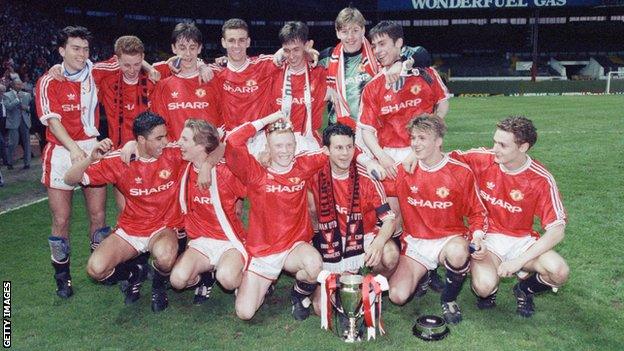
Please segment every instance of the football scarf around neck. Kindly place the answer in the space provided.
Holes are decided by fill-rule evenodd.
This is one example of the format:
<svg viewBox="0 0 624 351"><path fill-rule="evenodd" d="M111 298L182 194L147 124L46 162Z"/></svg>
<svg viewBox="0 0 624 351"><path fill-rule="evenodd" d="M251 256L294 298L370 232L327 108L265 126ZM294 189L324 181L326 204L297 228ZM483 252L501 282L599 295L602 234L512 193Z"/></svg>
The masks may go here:
<svg viewBox="0 0 624 351"><path fill-rule="evenodd" d="M64 77L69 81L74 82L80 82L80 90L81 94L80 98L81 116L81 120L85 134L91 137L100 136L96 125L95 127L95 113L98 100L97 97L97 90L92 73L93 64L90 60L86 60L86 65L82 70L71 74L66 68L64 63L61 64Z"/></svg>
<svg viewBox="0 0 624 351"><path fill-rule="evenodd" d="M334 49L330 58L327 73L327 82L329 86L335 90L338 96L338 105L334 107L337 118L351 117L351 112L349 108L346 96L345 70L345 65L344 52L342 43L338 43ZM362 54L361 64L368 74L373 77L380 71L380 67L374 55L370 44L368 40L364 38L361 50Z"/></svg>
<svg viewBox="0 0 624 351"><path fill-rule="evenodd" d="M113 85L114 97L113 103L115 112L118 118L118 140L113 140L117 148L123 146L123 140L122 133L124 122L124 107L126 103L132 103L136 104L135 108L138 107L138 111L142 111L141 107L144 106L146 110L149 104L148 95L148 77L144 72L140 72L137 84L141 94L137 97L137 101L129 102L124 101L123 84L133 85L124 81L124 77L122 72L118 72L118 81ZM108 116L106 117L114 118L114 116Z"/></svg>
<svg viewBox="0 0 624 351"><path fill-rule="evenodd" d="M309 68L306 62L304 70L305 77L304 94L304 103L306 114L304 121L302 135L308 137L312 137L312 109L311 86L309 76ZM281 111L290 119L292 110L293 98L292 78L293 72L289 66L285 67L282 91L282 96Z"/></svg>
<svg viewBox="0 0 624 351"><path fill-rule="evenodd" d="M351 196L351 202L346 224L345 243L344 248L342 242L342 237L338 220L338 216L333 188L333 180L331 168L329 163L319 172L318 177L319 186L318 231L315 235L313 241L314 245L320 252L324 262L333 263L339 262L344 258L352 257L360 255L364 253L364 242L363 219L360 203L359 181L359 177L355 161L353 161L349 170L349 188Z"/></svg>

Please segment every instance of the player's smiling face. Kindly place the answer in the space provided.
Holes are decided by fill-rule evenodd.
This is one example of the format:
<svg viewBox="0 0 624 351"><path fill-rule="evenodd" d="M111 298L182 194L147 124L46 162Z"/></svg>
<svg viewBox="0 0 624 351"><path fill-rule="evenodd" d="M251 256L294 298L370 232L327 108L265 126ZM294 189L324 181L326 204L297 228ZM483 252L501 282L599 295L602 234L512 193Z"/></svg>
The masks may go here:
<svg viewBox="0 0 624 351"><path fill-rule="evenodd" d="M413 128L410 132L410 141L411 147L415 154L417 159L428 165L432 165L438 162L442 155L441 150L442 138L437 137L434 131L424 130Z"/></svg>
<svg viewBox="0 0 624 351"><path fill-rule="evenodd" d="M518 168L526 161L526 153L528 150L528 143L518 145L515 141L513 133L497 129L494 135L494 144L492 150L494 152L495 162L503 165L507 168L511 170Z"/></svg>
<svg viewBox="0 0 624 351"><path fill-rule="evenodd" d="M290 131L285 131L283 132L274 132L268 135L267 141L271 163L274 168L284 168L289 167L293 160L296 148L296 143L294 134Z"/></svg>
<svg viewBox="0 0 624 351"><path fill-rule="evenodd" d="M376 57L379 61L383 67L389 67L400 58L400 53L403 43L403 38L398 38L395 42L385 33L372 37L371 43L373 51Z"/></svg>
<svg viewBox="0 0 624 351"><path fill-rule="evenodd" d="M86 62L89 57L89 43L87 40L77 37L69 37L65 46L59 48L59 52L63 59L65 67L70 73L74 73L82 70L86 66Z"/></svg>
<svg viewBox="0 0 624 351"><path fill-rule="evenodd" d="M192 162L200 158L205 155L205 149L203 145L198 144L193 140L194 138L193 130L189 128L184 128L182 132L178 141L181 150L182 158L186 161Z"/></svg>
<svg viewBox="0 0 624 351"><path fill-rule="evenodd" d="M311 46L311 40L305 43L298 39L293 41L282 44L283 53L286 60L291 68L295 69L299 69L305 66L305 53L307 48Z"/></svg>
<svg viewBox="0 0 624 351"><path fill-rule="evenodd" d="M247 31L243 29L226 29L224 35L221 40L222 46L226 50L229 61L235 64L240 64L247 59L247 49L250 45L250 39Z"/></svg>
<svg viewBox="0 0 624 351"><path fill-rule="evenodd" d="M144 58L144 54L137 54L133 55L125 54L121 54L118 58L119 65L123 75L126 80L133 81L137 80L141 69L142 62Z"/></svg>
<svg viewBox="0 0 624 351"><path fill-rule="evenodd" d="M329 151L329 155L332 171L339 174L343 173L348 171L352 162L355 150L354 145L354 141L352 137L345 135L334 135L330 137Z"/></svg>
<svg viewBox="0 0 624 351"><path fill-rule="evenodd" d="M168 144L166 125L158 125L152 129L146 138L139 136L137 139L138 145L142 147L145 155L141 155L147 157L158 158L162 154L163 148Z"/></svg>
<svg viewBox="0 0 624 351"><path fill-rule="evenodd" d="M181 58L180 65L181 71L184 72L192 71L197 69L197 58L201 51L202 47L201 43L196 42L183 37L179 37L174 45L172 45L172 52Z"/></svg>
<svg viewBox="0 0 624 351"><path fill-rule="evenodd" d="M355 23L346 23L341 29L336 31L337 38L340 40L343 45L344 51L348 53L353 53L359 51L361 48L363 43L365 32L365 28Z"/></svg>

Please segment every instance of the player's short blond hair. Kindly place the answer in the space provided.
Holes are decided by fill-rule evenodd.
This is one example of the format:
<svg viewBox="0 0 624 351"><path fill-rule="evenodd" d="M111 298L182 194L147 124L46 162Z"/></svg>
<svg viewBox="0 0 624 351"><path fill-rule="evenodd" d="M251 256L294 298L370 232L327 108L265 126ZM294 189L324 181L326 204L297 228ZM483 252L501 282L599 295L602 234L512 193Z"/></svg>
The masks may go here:
<svg viewBox="0 0 624 351"><path fill-rule="evenodd" d="M347 7L340 11L335 21L335 27L336 31L340 31L345 25L352 23L360 26L363 28L365 27L366 21L364 17L360 11L356 8L352 7Z"/></svg>
<svg viewBox="0 0 624 351"><path fill-rule="evenodd" d="M421 114L412 119L408 124L407 127L408 132L411 133L415 129L419 131L433 132L438 138L443 138L447 130L447 127L443 119L436 115L430 114Z"/></svg>
<svg viewBox="0 0 624 351"><path fill-rule="evenodd" d="M144 45L140 39L135 36L129 35L127 36L122 36L117 39L114 45L114 51L117 56L121 56L122 54L131 55L144 54L145 48L144 50Z"/></svg>
<svg viewBox="0 0 624 351"><path fill-rule="evenodd" d="M195 119L191 118L191 119L186 120L184 127L190 129L193 133L193 140L196 144L204 146L206 154L208 154L215 150L219 144L219 133L217 129L211 124L204 120L200 119Z"/></svg>

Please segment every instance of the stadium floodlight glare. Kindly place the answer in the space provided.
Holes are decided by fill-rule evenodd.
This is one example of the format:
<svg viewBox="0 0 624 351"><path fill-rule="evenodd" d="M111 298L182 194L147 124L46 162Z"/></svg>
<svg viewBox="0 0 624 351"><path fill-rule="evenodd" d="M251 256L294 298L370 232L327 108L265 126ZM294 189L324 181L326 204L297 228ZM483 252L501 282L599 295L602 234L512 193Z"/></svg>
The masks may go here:
<svg viewBox="0 0 624 351"><path fill-rule="evenodd" d="M612 79L624 79L624 70L619 70L617 71L611 71L607 73L607 80L606 85L605 94L610 94L611 82Z"/></svg>

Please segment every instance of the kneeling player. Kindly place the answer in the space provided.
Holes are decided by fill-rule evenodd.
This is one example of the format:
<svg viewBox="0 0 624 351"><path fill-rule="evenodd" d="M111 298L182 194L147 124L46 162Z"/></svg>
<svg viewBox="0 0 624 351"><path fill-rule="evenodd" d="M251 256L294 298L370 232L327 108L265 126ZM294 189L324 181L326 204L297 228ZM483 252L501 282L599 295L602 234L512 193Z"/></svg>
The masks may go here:
<svg viewBox="0 0 624 351"><path fill-rule="evenodd" d="M355 150L353 130L347 126L339 123L328 126L323 133L323 143L329 150L329 163L317 174L312 184L318 216L319 230L314 237L314 245L319 251L323 259L323 268L336 273L357 273L359 268L365 266L371 267L373 272L390 276L398 263L399 247L391 238L394 230L394 215L386 201L385 193L380 183L367 175L365 170L356 164L354 157ZM320 293L317 289L314 299L315 310L319 313ZM378 221L382 223L381 228L377 226Z"/></svg>
<svg viewBox="0 0 624 351"><path fill-rule="evenodd" d="M147 267L135 261L128 261L144 252L150 252L153 259L154 274L152 292L152 310L156 312L167 308L166 283L167 277L176 260L178 245L176 235L171 229L166 227L166 215L174 203L177 186L176 176L182 164L177 147L167 146L167 132L164 119L149 112L144 112L137 117L133 124L133 133L136 139L138 156L136 160L127 165L122 161L120 152L108 152L112 146L110 139L102 140L88 158L74 164L65 176L65 181L74 184L80 182L85 185L93 184L98 185L110 183L115 185L125 197L127 203L119 217L116 229L98 246L89 259L87 269L90 276L99 281L113 283L123 280L128 280L129 284L124 292L126 305L135 302L140 296L139 288L146 277Z"/></svg>
<svg viewBox="0 0 624 351"><path fill-rule="evenodd" d="M515 274L524 279L514 286L513 291L517 300L517 313L524 317L531 317L534 313L533 295L560 286L568 279L569 269L564 259L552 249L563 239L567 217L555 180L543 165L529 157L527 151L537 142L537 132L531 120L520 116L513 116L499 122L494 137L494 145L491 150L479 149L466 152L454 152L453 155L470 165L477 178L481 196L489 213L491 225L484 242L489 252L483 260L473 260L471 269L473 290L478 294L477 306L482 309L494 307L500 277L508 277ZM541 237L533 228L534 217L538 217L545 232ZM526 278L528 271L533 273Z"/></svg>
<svg viewBox="0 0 624 351"><path fill-rule="evenodd" d="M218 163L211 171L211 187L205 190L195 185L201 168L219 145L219 134L216 128L203 120L190 119L186 121L178 143L182 152L182 158L189 162L181 177L179 198L184 216L184 225L189 238L188 248L177 262L172 271L170 280L173 287L180 289L197 286L194 302L199 305L206 300L212 285L215 270L217 279L226 290L237 289L241 283L245 260L243 255L245 251L240 239L244 231L242 223L236 213L235 204L238 198L246 197L246 189L223 162Z"/></svg>
<svg viewBox="0 0 624 351"><path fill-rule="evenodd" d="M461 312L456 301L469 269L469 257L468 242L464 236L468 231L473 234L475 244L479 245L487 224L485 209L478 196L476 189L475 178L468 166L442 153L441 149L446 127L440 116L422 115L414 119L408 124L411 146L419 162L411 175L400 166L396 181L392 182L388 181L389 191L394 191L398 197L404 220L405 231L402 237L404 245L397 269L390 279L389 297L392 302L401 305L405 304L412 296L420 285L425 286L428 279L428 271L436 268L440 263L447 268L445 287L441 295L441 303L445 320L449 323L455 324L461 322ZM464 225L464 217L468 217L469 229ZM475 255L482 255L484 250L480 249Z"/></svg>
<svg viewBox="0 0 624 351"><path fill-rule="evenodd" d="M250 320L263 302L265 294L272 282L277 279L281 271L284 270L295 275L296 281L291 293L292 311L294 318L301 321L309 316L310 296L316 288L316 279L322 267L321 257L316 249L309 243L313 234L307 207L306 183L327 161L327 155L321 151L305 153L295 156L295 137L288 122L277 121L284 116L280 111L264 118L243 124L228 135L225 155L227 163L231 170L248 188L248 197L250 201L249 226L246 247L251 256L236 298L236 312L240 319ZM266 169L247 151L246 141L270 123L267 134L270 162L270 166Z"/></svg>

